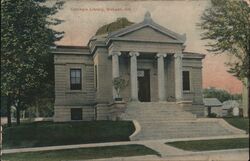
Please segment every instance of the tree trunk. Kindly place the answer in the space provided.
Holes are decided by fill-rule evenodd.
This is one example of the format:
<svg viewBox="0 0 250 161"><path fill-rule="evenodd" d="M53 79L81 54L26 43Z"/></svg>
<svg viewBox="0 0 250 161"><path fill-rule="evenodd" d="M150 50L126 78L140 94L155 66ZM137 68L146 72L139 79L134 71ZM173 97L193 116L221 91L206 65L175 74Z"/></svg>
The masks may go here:
<svg viewBox="0 0 250 161"><path fill-rule="evenodd" d="M18 104L16 108L16 119L17 125L20 125L20 105Z"/></svg>
<svg viewBox="0 0 250 161"><path fill-rule="evenodd" d="M38 105L38 101L36 101L35 114L38 119L39 116L39 110Z"/></svg>
<svg viewBox="0 0 250 161"><path fill-rule="evenodd" d="M250 79L249 78L245 78L244 80L243 91L242 97L243 113L243 117L249 117L250 112L249 108L250 104L249 105L250 101L249 103L250 99L249 100L250 92L250 87L249 89L250 85L250 81L249 83Z"/></svg>
<svg viewBox="0 0 250 161"><path fill-rule="evenodd" d="M11 100L9 95L7 98L7 126L10 127L11 127Z"/></svg>
<svg viewBox="0 0 250 161"><path fill-rule="evenodd" d="M248 76L247 80L247 84L248 96L248 108L247 106L248 110L248 117L247 115L248 119L250 115L250 79Z"/></svg>

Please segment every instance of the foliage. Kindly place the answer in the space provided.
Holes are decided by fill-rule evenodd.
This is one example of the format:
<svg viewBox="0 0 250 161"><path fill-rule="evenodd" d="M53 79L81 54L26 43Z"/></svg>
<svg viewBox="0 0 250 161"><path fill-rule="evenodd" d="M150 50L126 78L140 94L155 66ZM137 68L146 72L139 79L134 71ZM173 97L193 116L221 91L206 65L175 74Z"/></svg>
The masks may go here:
<svg viewBox="0 0 250 161"><path fill-rule="evenodd" d="M32 106L25 110L25 117L32 118L37 117L52 117L54 113L54 99L52 98L37 98L37 104L33 106ZM38 113L37 112L38 109ZM36 115L38 114L38 116Z"/></svg>
<svg viewBox="0 0 250 161"><path fill-rule="evenodd" d="M203 97L206 98L216 98L221 102L223 102L229 100L241 100L242 98L240 94L231 94L225 90L219 89L217 89L213 87L209 88L203 89Z"/></svg>
<svg viewBox="0 0 250 161"><path fill-rule="evenodd" d="M211 7L206 9L201 18L201 23L197 25L199 25L203 31L202 38L204 40L210 40L207 46L210 48L206 49L210 52L217 54L226 53L232 55L237 60L234 62L228 63L232 68L228 71L235 76L242 80L244 78L250 78L249 66L250 46L250 8L248 4L243 0L211 0Z"/></svg>
<svg viewBox="0 0 250 161"><path fill-rule="evenodd" d="M2 117L6 117L7 115L7 98L3 96L1 96L1 102L0 115Z"/></svg>
<svg viewBox="0 0 250 161"><path fill-rule="evenodd" d="M207 116L211 118L216 118L217 116L217 114L216 113L212 113Z"/></svg>
<svg viewBox="0 0 250 161"><path fill-rule="evenodd" d="M42 122L24 123L18 126L8 127L3 127L3 148L11 148L32 147L45 146L68 145L72 144L95 143L102 142L125 141L129 141L129 137L134 131L134 127L132 121L86 121L84 122L68 122L60 123L46 122Z"/></svg>
<svg viewBox="0 0 250 161"><path fill-rule="evenodd" d="M126 87L127 85L127 83L125 79L121 77L117 77L113 79L113 85L117 93L117 97L120 98L120 91Z"/></svg>
<svg viewBox="0 0 250 161"><path fill-rule="evenodd" d="M62 21L58 19L52 18L52 15L56 14L63 4L63 1L57 1L50 7L45 4L47 0L3 0L1 3L1 74L1 96L10 96L13 105L15 105L17 109L17 113L20 113L20 110L31 106L40 97L46 95L53 95L53 56L50 52L50 47L54 45L54 42L59 40L63 37L63 32L57 32L50 27L60 24Z"/></svg>

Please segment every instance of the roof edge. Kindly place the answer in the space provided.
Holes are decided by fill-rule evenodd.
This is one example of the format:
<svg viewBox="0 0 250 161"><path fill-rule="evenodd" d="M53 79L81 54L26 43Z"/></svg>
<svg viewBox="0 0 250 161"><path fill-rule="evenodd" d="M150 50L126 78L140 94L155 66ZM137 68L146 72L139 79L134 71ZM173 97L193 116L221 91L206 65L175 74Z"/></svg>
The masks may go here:
<svg viewBox="0 0 250 161"><path fill-rule="evenodd" d="M60 48L61 49L89 49L89 47L87 46L77 46L71 45L73 46L69 45L56 45L56 49Z"/></svg>

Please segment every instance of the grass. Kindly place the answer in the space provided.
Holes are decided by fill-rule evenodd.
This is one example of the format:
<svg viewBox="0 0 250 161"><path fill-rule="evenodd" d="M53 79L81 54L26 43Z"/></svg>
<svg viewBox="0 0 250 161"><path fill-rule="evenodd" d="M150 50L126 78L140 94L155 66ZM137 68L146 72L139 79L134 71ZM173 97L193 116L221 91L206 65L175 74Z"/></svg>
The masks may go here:
<svg viewBox="0 0 250 161"><path fill-rule="evenodd" d="M4 127L3 132L3 148L13 148L36 147L46 146L65 145L74 144L95 143L104 142L125 141L129 141L129 136L133 133L134 129L133 123L130 121L87 121L83 122L69 122L63 123L43 122L25 123L18 126L8 127Z"/></svg>
<svg viewBox="0 0 250 161"><path fill-rule="evenodd" d="M182 149L190 151L204 151L215 150L230 149L249 148L249 138L237 138L233 139L224 139L206 140L188 141L182 141L166 143L166 144Z"/></svg>
<svg viewBox="0 0 250 161"><path fill-rule="evenodd" d="M111 146L103 147L85 148L74 149L64 150L48 151L40 152L28 152L24 153L6 154L3 155L3 160L18 161L52 161L73 160L94 159L102 158L119 157L132 156L153 155L159 155L158 153L142 145L122 145L118 146Z"/></svg>
<svg viewBox="0 0 250 161"><path fill-rule="evenodd" d="M224 118L224 120L228 122L230 124L236 127L237 128L244 130L248 133L249 133L249 118L231 117L233 118Z"/></svg>

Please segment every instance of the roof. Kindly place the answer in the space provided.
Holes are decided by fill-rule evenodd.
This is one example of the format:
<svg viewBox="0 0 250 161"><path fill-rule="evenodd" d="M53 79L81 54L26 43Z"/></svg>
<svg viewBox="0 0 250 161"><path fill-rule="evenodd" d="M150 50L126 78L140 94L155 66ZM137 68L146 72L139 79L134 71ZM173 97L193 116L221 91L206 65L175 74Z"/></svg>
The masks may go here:
<svg viewBox="0 0 250 161"><path fill-rule="evenodd" d="M222 103L216 98L204 98L203 101L205 106L210 107L215 107L222 106Z"/></svg>
<svg viewBox="0 0 250 161"><path fill-rule="evenodd" d="M239 107L239 103L235 100L226 100L228 101L224 101L222 105L222 109L228 109L236 107Z"/></svg>
<svg viewBox="0 0 250 161"><path fill-rule="evenodd" d="M63 45L57 45L56 48L59 49L88 49L88 47L86 46L77 46Z"/></svg>
<svg viewBox="0 0 250 161"><path fill-rule="evenodd" d="M126 27L131 25L135 23L129 21L127 18L123 17L121 18L116 18L118 19L114 22L112 22L103 26L98 29L95 35L100 35L110 33Z"/></svg>
<svg viewBox="0 0 250 161"><path fill-rule="evenodd" d="M62 45L58 45L52 48L50 49L52 49L52 53L57 54L81 54L88 55L90 54L89 49L87 46L74 46Z"/></svg>
<svg viewBox="0 0 250 161"><path fill-rule="evenodd" d="M107 25L105 25L98 29L95 36L94 36L89 40L88 45L90 48L91 54L92 52L93 54L97 47L101 47L108 46L114 41L129 41L138 42L161 43L165 43L169 44L170 43L179 44L183 45L185 43L186 39L186 34L179 34L172 31L154 22L149 12L146 12L145 16L143 21L139 23L134 23L129 21L125 18L121 18L117 19L118 20ZM142 39L138 39L134 37L126 37L124 36L134 32L146 27L150 28L163 35L170 38L171 39L165 40L158 40Z"/></svg>
<svg viewBox="0 0 250 161"><path fill-rule="evenodd" d="M184 58L189 58L194 59L192 58L204 59L206 55L204 54L197 53L191 52L187 52L185 51L183 52Z"/></svg>

